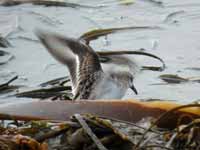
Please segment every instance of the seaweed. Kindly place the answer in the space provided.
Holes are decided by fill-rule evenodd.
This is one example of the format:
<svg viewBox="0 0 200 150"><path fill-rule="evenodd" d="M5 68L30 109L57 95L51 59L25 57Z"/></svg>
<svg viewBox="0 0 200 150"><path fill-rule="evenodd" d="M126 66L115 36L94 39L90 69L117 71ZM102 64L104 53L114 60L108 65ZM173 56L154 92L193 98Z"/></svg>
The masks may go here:
<svg viewBox="0 0 200 150"><path fill-rule="evenodd" d="M68 100L72 99L71 88L71 86L54 86L56 87L45 88L33 90L30 91L20 92L14 95L14 96L19 97L36 98L44 99L48 98L52 98L52 100L55 100L59 98L62 99L68 99Z"/></svg>
<svg viewBox="0 0 200 150"><path fill-rule="evenodd" d="M9 84L16 80L18 77L19 76L16 76L14 77L5 83L1 84L0 87L0 92L7 90L10 88L12 88Z"/></svg>
<svg viewBox="0 0 200 150"><path fill-rule="evenodd" d="M193 77L187 78L181 77L177 75L171 74L165 74L161 75L158 77L167 83L172 84L178 84L188 82L195 82L200 83L200 77Z"/></svg>
<svg viewBox="0 0 200 150"><path fill-rule="evenodd" d="M118 50L114 51L97 51L98 56L99 54L100 60L103 63L109 62L110 60L109 56L116 55L139 55L151 57L158 60L162 63L162 66L161 67L151 66L143 66L142 69L143 70L161 71L163 71L166 67L165 63L162 59L155 55L150 53L139 51L131 51L123 50L117 51Z"/></svg>
<svg viewBox="0 0 200 150"><path fill-rule="evenodd" d="M126 27L113 28L101 29L95 29L82 34L79 38L80 41L84 41L85 43L89 45L90 41L98 39L100 37L105 36L109 34L125 31L134 30L161 30L162 28L158 26L130 26Z"/></svg>
<svg viewBox="0 0 200 150"><path fill-rule="evenodd" d="M34 5L42 5L48 7L54 6L55 7L64 7L79 8L99 8L97 7L90 6L77 4L76 3L72 3L64 1L54 0L4 0L4 1L0 3L0 5L5 6L13 6L22 4L31 3Z"/></svg>
<svg viewBox="0 0 200 150"><path fill-rule="evenodd" d="M184 108L185 109L192 107L199 107L199 105L193 104L189 105L184 105L170 110L163 114L153 122L147 118L134 124L131 123L104 117L96 116L89 114L75 114L72 116L70 121L48 120L42 120L35 118L28 118L28 116L24 122L24 118L19 116L13 116L4 114L4 119L1 120L10 120L19 123L14 126L6 127L5 124L0 129L0 137L1 149L4 150L8 147L12 150L16 150L19 146L23 150L27 149L34 150L45 150L49 149L64 150L109 150L130 150L134 149L141 150L155 150L159 149L168 150L198 150L200 147L199 138L200 140L200 119L193 119L190 123L182 125L177 125L177 127L172 130L168 129L163 130L155 126L163 119L164 119L172 113Z"/></svg>
<svg viewBox="0 0 200 150"><path fill-rule="evenodd" d="M13 59L15 57L13 55L8 52L1 50L0 51L0 59L1 57L0 65L3 65L7 63Z"/></svg>
<svg viewBox="0 0 200 150"><path fill-rule="evenodd" d="M49 86L51 86L60 85L60 86L70 81L69 77L67 76L63 77L62 77L51 80L40 84L40 86L44 87Z"/></svg>
<svg viewBox="0 0 200 150"><path fill-rule="evenodd" d="M5 38L1 36L0 37L0 47L7 48L11 46L10 42Z"/></svg>

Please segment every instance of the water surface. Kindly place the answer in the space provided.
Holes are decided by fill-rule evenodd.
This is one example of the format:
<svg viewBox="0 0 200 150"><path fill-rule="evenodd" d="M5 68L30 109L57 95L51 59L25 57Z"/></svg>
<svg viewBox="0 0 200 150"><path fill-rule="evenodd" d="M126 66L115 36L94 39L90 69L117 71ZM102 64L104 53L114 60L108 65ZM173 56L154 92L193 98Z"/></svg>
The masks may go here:
<svg viewBox="0 0 200 150"><path fill-rule="evenodd" d="M123 5L117 0L104 0L100 1L86 0L85 1L77 0L75 2L80 4L94 6L102 6L104 7L92 8L49 7L36 6L29 4L20 5L12 7L0 7L0 32L3 36L7 36L12 45L10 48L0 48L2 50L9 52L15 56L15 59L4 65L0 65L0 79L1 83L5 82L15 75L20 77L12 84L23 85L30 87L35 87L41 83L59 77L66 76L68 73L67 68L53 59L39 42L33 32L35 28L40 28L53 31L72 37L77 37L90 29L130 26L160 26L163 30L156 30L132 31L106 36L91 43L92 47L96 50L132 50L144 48L149 52L155 54L164 59L167 65L167 69L163 72L159 72L145 71L140 73L135 81L135 85L140 93L137 96L129 90L124 98L147 99L156 99L175 100L182 103L188 103L200 98L200 83L170 84L155 84L160 83L164 83L157 77L162 74L177 74L184 77L196 77L200 76L200 71L188 69L195 67L200 68L200 0L194 0L187 1L177 0L163 0L159 2L152 0L135 0L133 4L129 5ZM11 97L5 98L7 95L1 95L1 99L0 103L15 102L23 101L27 99L19 99ZM141 65L153 64L158 63L146 58L138 58Z"/></svg>

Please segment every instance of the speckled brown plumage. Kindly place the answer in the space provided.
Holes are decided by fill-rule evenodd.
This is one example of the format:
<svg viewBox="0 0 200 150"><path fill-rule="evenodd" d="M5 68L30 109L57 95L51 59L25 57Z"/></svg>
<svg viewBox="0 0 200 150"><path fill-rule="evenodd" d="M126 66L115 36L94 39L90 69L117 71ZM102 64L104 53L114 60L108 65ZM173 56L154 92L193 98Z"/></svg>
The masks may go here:
<svg viewBox="0 0 200 150"><path fill-rule="evenodd" d="M130 73L130 69L128 70L119 71L112 68L108 72L104 72L99 61L99 57L93 49L88 45L76 39L61 36L57 34L41 31L37 31L36 34L47 49L52 55L55 58L60 62L68 67L70 75L72 82L72 89L74 96L73 100L82 99L102 99L106 98L108 99L121 98L129 87L133 88L132 80L134 79L133 74ZM120 59L124 59L124 61L122 60L119 62L125 62L125 66L130 67L136 64L130 60L126 58L120 57ZM117 59L117 57L114 58Z"/></svg>

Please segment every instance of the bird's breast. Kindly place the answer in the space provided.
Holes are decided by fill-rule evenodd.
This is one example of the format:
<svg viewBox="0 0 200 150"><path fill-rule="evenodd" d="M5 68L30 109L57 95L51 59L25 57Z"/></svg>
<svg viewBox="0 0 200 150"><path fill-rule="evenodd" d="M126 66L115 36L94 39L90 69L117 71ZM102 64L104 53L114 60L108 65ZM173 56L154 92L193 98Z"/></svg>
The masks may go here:
<svg viewBox="0 0 200 150"><path fill-rule="evenodd" d="M102 80L98 82L98 83L93 90L92 92L91 90L91 94L89 99L121 99L124 95L127 89L127 88L124 87L119 85L112 80L111 80L107 78L103 78Z"/></svg>

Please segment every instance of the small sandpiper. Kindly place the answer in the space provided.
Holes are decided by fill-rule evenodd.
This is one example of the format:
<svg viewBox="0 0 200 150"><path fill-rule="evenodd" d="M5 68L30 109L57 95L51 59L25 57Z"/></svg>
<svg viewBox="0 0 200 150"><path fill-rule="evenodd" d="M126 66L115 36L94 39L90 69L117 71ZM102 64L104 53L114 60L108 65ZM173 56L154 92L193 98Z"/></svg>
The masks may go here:
<svg viewBox="0 0 200 150"><path fill-rule="evenodd" d="M125 94L128 88L131 88L137 95L137 91L134 86L133 82L137 66L135 62L123 56L110 56L111 60L110 62L118 66L121 66L122 70L117 70L116 67L107 67L110 69L103 70L100 62L98 54L87 44L77 39L66 37L53 33L45 32L47 31L37 30L36 34L47 50L51 53L54 58L60 62L68 67L72 84L73 100L77 100L88 99L92 100L99 99L121 99Z"/></svg>

